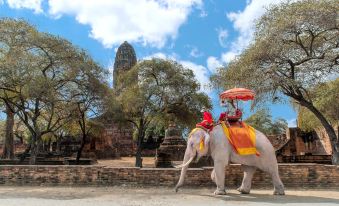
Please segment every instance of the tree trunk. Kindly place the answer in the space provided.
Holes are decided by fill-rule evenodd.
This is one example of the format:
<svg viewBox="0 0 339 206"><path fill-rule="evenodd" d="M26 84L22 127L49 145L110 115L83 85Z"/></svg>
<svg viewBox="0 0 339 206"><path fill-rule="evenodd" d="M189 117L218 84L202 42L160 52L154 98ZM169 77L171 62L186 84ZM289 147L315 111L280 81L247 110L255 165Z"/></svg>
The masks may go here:
<svg viewBox="0 0 339 206"><path fill-rule="evenodd" d="M20 144L24 144L23 138L24 137L20 135L16 135L16 138L18 138L20 142Z"/></svg>
<svg viewBox="0 0 339 206"><path fill-rule="evenodd" d="M37 160L38 150L37 142L35 141L33 142L32 142L31 146L30 157L29 164L31 165L35 165L37 161L35 160Z"/></svg>
<svg viewBox="0 0 339 206"><path fill-rule="evenodd" d="M321 112L316 108L314 106L312 103L305 101L300 101L301 105L306 107L307 108L318 118L325 130L329 137L331 145L332 151L332 164L335 165L339 165L339 150L338 152L339 146L339 141L334 129Z"/></svg>
<svg viewBox="0 0 339 206"><path fill-rule="evenodd" d="M20 158L20 162L23 162L25 159L27 155L30 151L31 149L31 144L32 146L31 142L27 147L23 153Z"/></svg>
<svg viewBox="0 0 339 206"><path fill-rule="evenodd" d="M61 143L63 136L61 135L62 136L57 136L56 143L56 151L57 153L61 153Z"/></svg>
<svg viewBox="0 0 339 206"><path fill-rule="evenodd" d="M6 121L6 127L5 142L3 152L3 158L6 159L14 159L14 137L13 133L14 121L14 114L9 106L6 105L6 112L7 116Z"/></svg>
<svg viewBox="0 0 339 206"><path fill-rule="evenodd" d="M141 155L142 150L142 146L144 135L144 133L143 128L139 128L138 135L137 149L136 154L136 158L135 167L140 167L141 169L142 165L142 153Z"/></svg>
<svg viewBox="0 0 339 206"><path fill-rule="evenodd" d="M138 146L137 149L136 156L136 160L135 167L138 167L142 168L142 159L141 150L142 152L141 146Z"/></svg>
<svg viewBox="0 0 339 206"><path fill-rule="evenodd" d="M46 146L46 151L47 153L51 152L51 139L49 138L45 146Z"/></svg>
<svg viewBox="0 0 339 206"><path fill-rule="evenodd" d="M83 149L85 145L85 142L87 138L87 135L85 134L83 134L83 136L81 144L79 149L78 150L76 158L76 163L79 164L79 160L80 160Z"/></svg>
<svg viewBox="0 0 339 206"><path fill-rule="evenodd" d="M35 136L33 136L32 139L31 147L30 158L29 164L32 165L38 164L37 163L37 158L40 150L41 142L41 136L39 135Z"/></svg>

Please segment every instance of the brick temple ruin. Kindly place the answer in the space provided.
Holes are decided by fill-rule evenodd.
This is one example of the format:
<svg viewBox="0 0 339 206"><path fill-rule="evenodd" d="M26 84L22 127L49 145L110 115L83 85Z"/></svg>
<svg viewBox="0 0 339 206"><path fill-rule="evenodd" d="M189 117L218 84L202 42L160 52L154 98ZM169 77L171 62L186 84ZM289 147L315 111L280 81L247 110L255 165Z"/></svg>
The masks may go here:
<svg viewBox="0 0 339 206"><path fill-rule="evenodd" d="M115 158L125 156L134 156L136 152L137 146L135 141L133 141L133 132L132 125L126 124L122 125L117 122L115 122L111 119L106 118L104 128L99 136L91 138L90 142L86 146L84 150L85 153L94 153L97 158ZM120 45L116 53L113 71L113 87L117 87L118 85L117 77L121 74L130 70L137 62L136 54L134 48L126 41ZM154 140L146 137L148 144L144 150L142 155L146 156L155 155L154 145L159 146L159 141L155 142L151 142ZM163 136L156 139L159 140L163 140ZM147 146L151 146L150 150Z"/></svg>
<svg viewBox="0 0 339 206"><path fill-rule="evenodd" d="M268 135L268 137L271 142L276 150L278 162L287 163L324 163L331 164L331 156L332 152L331 145L329 138L323 128L316 129L311 132L304 132L299 128L289 128L286 130L286 134L278 135ZM338 125L335 130L338 137Z"/></svg>
<svg viewBox="0 0 339 206"><path fill-rule="evenodd" d="M136 144L133 140L133 131L131 125L121 125L111 119L105 121L104 128L99 136L91 138L90 143L87 144L84 150L85 153L93 152L98 158L114 158L122 156L131 156L135 154L136 150ZM129 71L137 62L136 54L134 48L126 41L120 45L116 53L113 71L113 87L117 87L117 77L122 73Z"/></svg>

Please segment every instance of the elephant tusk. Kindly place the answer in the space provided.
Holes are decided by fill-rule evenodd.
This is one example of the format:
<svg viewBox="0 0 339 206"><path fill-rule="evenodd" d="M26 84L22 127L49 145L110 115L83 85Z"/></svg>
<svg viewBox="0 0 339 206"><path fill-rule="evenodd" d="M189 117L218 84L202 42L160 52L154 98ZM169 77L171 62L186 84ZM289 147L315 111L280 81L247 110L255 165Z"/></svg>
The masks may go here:
<svg viewBox="0 0 339 206"><path fill-rule="evenodd" d="M175 166L175 168L180 168L185 167L191 163L193 161L194 157L194 156L190 158L185 164L180 164L182 165Z"/></svg>

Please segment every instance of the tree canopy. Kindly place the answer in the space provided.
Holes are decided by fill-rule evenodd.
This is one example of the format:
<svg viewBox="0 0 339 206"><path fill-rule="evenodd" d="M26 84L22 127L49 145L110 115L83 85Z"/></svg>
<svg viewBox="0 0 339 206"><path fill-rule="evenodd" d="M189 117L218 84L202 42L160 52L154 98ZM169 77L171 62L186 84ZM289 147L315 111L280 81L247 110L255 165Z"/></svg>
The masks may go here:
<svg viewBox="0 0 339 206"><path fill-rule="evenodd" d="M273 120L271 115L267 109L260 109L253 114L245 120L244 121L256 129L262 132L267 135L272 135L283 134L285 133L288 126L287 121L281 118L280 118Z"/></svg>
<svg viewBox="0 0 339 206"><path fill-rule="evenodd" d="M303 1L286 1L278 5L271 6L262 17L258 20L254 40L250 46L240 55L226 66L226 68L220 68L218 74L212 78L215 85L219 87L230 88L236 86L246 87L255 90L257 95L256 103L281 100L283 95L289 97L298 104L308 109L317 117L328 134L330 138L333 152L333 163L339 164L339 154L336 146L337 142L337 138L333 128L322 112L320 112L314 103L315 95L311 94L313 88L322 83L327 81L332 76L339 76L339 24L336 22L339 8L339 3L335 0L305 0Z"/></svg>
<svg viewBox="0 0 339 206"><path fill-rule="evenodd" d="M313 101L315 105L326 117L333 126L337 126L339 122L339 103L338 105L339 97L339 78L335 79L335 80L325 83L319 85L312 90L311 94L314 95L314 101ZM311 131L321 126L321 124L314 114L305 108L295 105L298 112L298 124L301 129L305 131Z"/></svg>
<svg viewBox="0 0 339 206"><path fill-rule="evenodd" d="M0 97L5 103L20 119L31 133L31 163L35 164L35 159L38 152L42 136L58 130L71 119L78 110L78 105L87 102L83 97L94 92L100 84L106 84L103 80L104 70L95 62L91 58L85 51L78 48L66 40L59 37L37 31L33 26L22 20L16 20L4 18L0 20Z"/></svg>
<svg viewBox="0 0 339 206"><path fill-rule="evenodd" d="M119 76L118 82L116 90L117 94L117 101L121 107L125 120L132 123L135 129L138 142L138 149L136 166L141 166L137 159L140 158L141 147L140 146L144 138L147 131L152 128L160 131L159 127L163 128L167 127L170 121L175 122L178 126L185 127L192 127L197 122L201 115L200 112L203 107L211 108L211 104L209 98L203 93L199 91L200 87L195 78L193 71L184 67L175 61L159 59L153 59L140 62L125 74Z"/></svg>

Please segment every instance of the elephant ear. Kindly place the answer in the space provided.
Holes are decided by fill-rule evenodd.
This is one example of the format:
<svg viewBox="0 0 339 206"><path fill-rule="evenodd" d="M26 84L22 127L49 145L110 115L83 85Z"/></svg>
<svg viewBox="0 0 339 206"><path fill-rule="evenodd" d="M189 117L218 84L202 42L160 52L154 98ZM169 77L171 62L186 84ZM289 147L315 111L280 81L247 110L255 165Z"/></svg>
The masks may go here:
<svg viewBox="0 0 339 206"><path fill-rule="evenodd" d="M206 148L206 145L209 145L210 139L210 134L209 136L208 132L204 131L204 136L200 141L200 151L201 151Z"/></svg>
<svg viewBox="0 0 339 206"><path fill-rule="evenodd" d="M206 131L201 129L201 131L199 135L200 140L199 141L199 151L202 152L207 148L205 147L209 145L210 138L210 135Z"/></svg>
<svg viewBox="0 0 339 206"><path fill-rule="evenodd" d="M194 139L191 143L191 147L197 147L195 148L200 150L202 153L209 144L210 139L210 135L204 130L200 128L196 128L192 130L189 136L189 138L194 138Z"/></svg>

